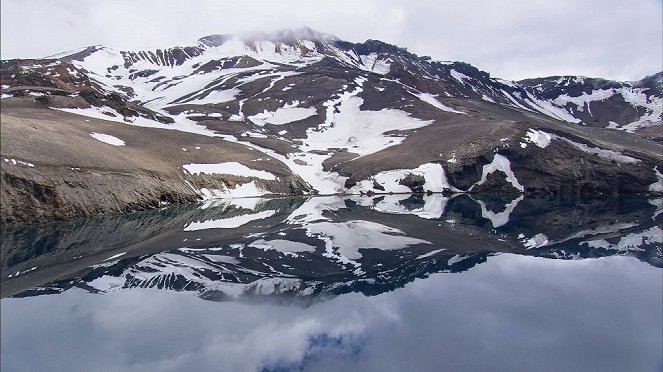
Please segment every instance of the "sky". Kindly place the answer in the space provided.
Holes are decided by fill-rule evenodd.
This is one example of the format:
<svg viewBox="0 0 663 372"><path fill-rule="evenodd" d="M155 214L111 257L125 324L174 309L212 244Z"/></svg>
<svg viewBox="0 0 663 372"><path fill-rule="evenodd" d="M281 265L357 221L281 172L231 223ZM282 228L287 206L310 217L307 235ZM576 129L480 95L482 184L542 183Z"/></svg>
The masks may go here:
<svg viewBox="0 0 663 372"><path fill-rule="evenodd" d="M553 75L580 75L621 80L635 80L663 70L663 0L510 0L504 1L482 0L340 0L325 2L302 0L265 0L233 1L199 0L194 2L178 0L1 0L1 37L0 54L2 59L15 58L42 57L90 45L104 45L123 50L189 45L202 36L258 30L265 31L306 26L354 42L376 39L403 47L417 54L430 56L434 59L468 62L494 76L512 80Z"/></svg>

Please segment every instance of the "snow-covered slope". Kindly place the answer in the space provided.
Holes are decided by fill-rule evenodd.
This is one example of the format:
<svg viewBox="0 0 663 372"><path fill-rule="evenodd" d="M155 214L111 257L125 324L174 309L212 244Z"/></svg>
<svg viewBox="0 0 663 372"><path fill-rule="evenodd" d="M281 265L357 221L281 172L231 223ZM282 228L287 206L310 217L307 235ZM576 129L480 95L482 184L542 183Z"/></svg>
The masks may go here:
<svg viewBox="0 0 663 372"><path fill-rule="evenodd" d="M554 112L560 113L560 118L584 125L604 127L634 132L639 129L661 125L661 117L663 110L663 73L658 73L634 82L621 82L574 76L554 77L526 80L519 82L531 95L535 96L538 100L548 102Z"/></svg>
<svg viewBox="0 0 663 372"><path fill-rule="evenodd" d="M65 113L117 123L118 139L124 141L123 151L156 151L135 147L125 138L136 134L122 127L165 129L201 136L218 144L231 143L247 155L243 159L210 159L195 155L162 157L176 168L184 186L202 198L270 192L279 193L400 192L404 191L545 192L646 192L656 180L655 169L663 169L657 145L624 132L642 132L642 137L656 140L661 117L661 73L630 84L578 77L556 77L513 82L498 79L466 63L436 61L410 53L405 49L375 40L354 44L307 28L297 30L207 36L188 46L138 51L120 51L98 46L47 59L2 61L1 74L3 114L13 117L16 126L28 114L24 107L48 109L51 118ZM239 162L234 172L219 174L214 182L185 170L185 164L220 164ZM265 162L282 164L290 175L267 181L250 176L242 169L265 170ZM545 152L522 144L531 129L553 138ZM3 144L3 157L16 160L22 150L9 141ZM189 152L201 147L188 141L177 147ZM594 126L621 129L607 134L591 130ZM29 151L19 160L40 166ZM226 176L246 177L243 182L229 181ZM624 164L607 161L634 158ZM597 154L616 153L610 160ZM550 167L552 161L570 165ZM572 162L571 158L583 158L586 162ZM579 184L567 189L570 180ZM81 166L65 164L70 170Z"/></svg>

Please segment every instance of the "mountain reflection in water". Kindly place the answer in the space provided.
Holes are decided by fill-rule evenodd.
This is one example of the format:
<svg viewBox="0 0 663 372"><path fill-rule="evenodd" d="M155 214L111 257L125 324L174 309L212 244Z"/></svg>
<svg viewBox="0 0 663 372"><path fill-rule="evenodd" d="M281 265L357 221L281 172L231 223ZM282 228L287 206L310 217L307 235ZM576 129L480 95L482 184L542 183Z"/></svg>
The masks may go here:
<svg viewBox="0 0 663 372"><path fill-rule="evenodd" d="M220 300L270 296L288 302L297 301L305 305L319 297L354 292L372 295L403 286L416 278L439 272L460 272L486 261L487 256L504 253L564 259L576 259L628 254L657 267L662 267L661 199L629 198L522 198L510 199L462 195L451 198L440 195L343 196L300 198L219 200L204 204L122 216L107 217L2 231L2 296L26 296L60 292L77 286L91 292L105 292L126 288L151 288L192 291L207 299Z"/></svg>
<svg viewBox="0 0 663 372"><path fill-rule="evenodd" d="M222 200L205 204L2 231L2 370L183 370L402 370L414 366L416 370L661 370L661 288L663 199L633 197L573 198L499 198L491 196L383 195ZM54 353L73 357L50 360ZM104 350L121 354L118 359L105 354Z"/></svg>

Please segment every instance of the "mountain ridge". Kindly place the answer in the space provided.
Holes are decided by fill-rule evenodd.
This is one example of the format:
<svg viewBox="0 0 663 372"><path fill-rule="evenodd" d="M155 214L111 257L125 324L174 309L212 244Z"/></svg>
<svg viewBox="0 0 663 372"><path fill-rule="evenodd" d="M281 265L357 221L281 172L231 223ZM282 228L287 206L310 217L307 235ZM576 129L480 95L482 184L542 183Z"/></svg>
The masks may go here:
<svg viewBox="0 0 663 372"><path fill-rule="evenodd" d="M25 204L44 213L44 220L148 208L199 198L314 193L464 192L527 193L658 193L663 167L661 156L663 96L660 72L633 83L581 77L547 77L513 82L493 77L465 62L440 62L376 40L353 44L307 28L268 33L254 32L243 36L211 35L201 38L197 45L140 51L118 51L104 47L91 47L54 59L1 61L0 76L2 87L2 141L3 221L31 221L26 212L17 213L14 204ZM130 188L115 196L119 203L93 202L99 170L109 179L132 168L126 177L155 177L167 180L148 192ZM94 162L72 155L80 145L105 154ZM249 176L246 169L275 172L273 181ZM116 138L123 145L99 144L98 133ZM128 158L129 167L115 165L113 158ZM59 176L43 170L57 167ZM169 149L159 148L158 142L171 144ZM232 156L220 148L236 148ZM182 134L165 136L163 129ZM191 173L192 166L208 173ZM42 133L53 133L53 139L43 138Z"/></svg>
<svg viewBox="0 0 663 372"><path fill-rule="evenodd" d="M288 29L275 31L270 33L254 31L241 34L222 34L210 35L200 38L195 45L181 46L165 49L153 49L133 51L116 51L111 48L100 46L92 46L60 58L75 61L81 60L93 53L104 50L111 54L120 54L124 60L125 67L142 60L156 65L169 66L180 65L184 60L196 57L203 53L206 48L217 48L236 41L242 41L243 45L233 52L238 55L250 55L244 52L251 48L255 52L263 49L259 44L263 42L275 43L277 53L284 53L277 48L279 44L302 47L307 50L300 50L301 55L311 52L317 52L325 56L330 56L328 49L341 46L353 53L355 58L380 53L388 53L394 56L405 57L418 62L423 61L431 66L452 65L455 73L451 75L462 84L469 75L483 81L490 79L490 74L463 62L449 62L433 61L428 57L420 57L403 48L376 40L370 39L362 43L355 43L343 41L333 36L304 27L296 30ZM503 79L493 79L495 83L499 83L516 88L520 88L520 96L525 91L532 93L535 98L559 98L551 96L550 88L539 91L533 89L539 82L548 82L553 79L574 80L580 79L582 83L586 81L594 84L594 89L602 90L629 86L633 88L647 88L646 101L652 96L660 99L663 95L661 85L663 71L648 76L635 83L577 76L554 76L525 79L511 82ZM575 118L572 111L570 116L561 115L554 110L548 110L513 94L508 100L514 99L522 106L555 118L573 122ZM339 59L353 67L366 68L363 61L355 61L344 56ZM578 84L569 84L569 97L578 97ZM581 90L590 95L589 85L581 84ZM652 112L653 119L660 119L660 113ZM380 58L376 55L373 59L371 69ZM486 100L492 99L484 94L482 97ZM304 44L308 45L310 49L305 48ZM519 86L513 87L514 82Z"/></svg>

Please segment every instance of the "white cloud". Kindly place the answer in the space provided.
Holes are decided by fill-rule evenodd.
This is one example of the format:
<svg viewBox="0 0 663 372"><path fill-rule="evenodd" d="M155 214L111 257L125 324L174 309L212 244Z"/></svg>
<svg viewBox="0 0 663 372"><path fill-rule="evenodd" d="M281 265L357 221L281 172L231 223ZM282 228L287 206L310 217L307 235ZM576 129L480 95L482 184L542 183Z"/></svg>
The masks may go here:
<svg viewBox="0 0 663 372"><path fill-rule="evenodd" d="M616 0L572 1L514 0L507 2L484 1L386 0L315 2L301 0L222 2L207 0L192 2L165 0L130 1L50 0L3 0L2 5L2 58L39 57L88 45L102 44L125 49L134 49L188 44L203 36L211 34L308 26L357 43L369 38L378 39L405 47L416 53L442 60L459 60L471 63L495 76L514 79L557 74L577 74L627 80L633 80L661 70L663 37L661 2L657 0L643 0L627 2Z"/></svg>

